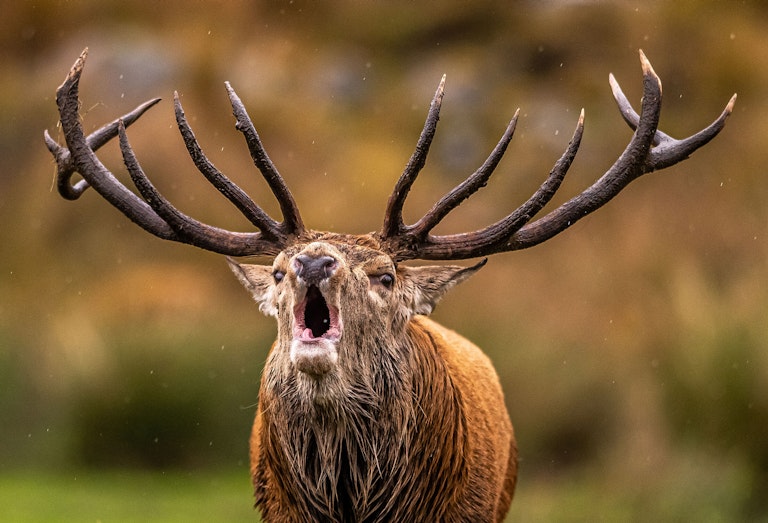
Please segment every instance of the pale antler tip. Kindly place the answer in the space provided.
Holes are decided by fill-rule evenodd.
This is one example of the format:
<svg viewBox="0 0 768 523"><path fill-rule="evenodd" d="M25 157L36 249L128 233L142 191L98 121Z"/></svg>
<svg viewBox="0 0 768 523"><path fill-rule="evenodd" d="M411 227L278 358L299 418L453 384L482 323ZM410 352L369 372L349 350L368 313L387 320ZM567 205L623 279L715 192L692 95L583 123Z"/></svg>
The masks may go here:
<svg viewBox="0 0 768 523"><path fill-rule="evenodd" d="M513 116L509 122L507 128L507 132L511 133L515 130L519 116L520 112L520 108L517 108Z"/></svg>
<svg viewBox="0 0 768 523"><path fill-rule="evenodd" d="M615 77L612 73L609 73L609 83L614 99L618 101L622 100L624 97L623 93L619 84Z"/></svg>
<svg viewBox="0 0 768 523"><path fill-rule="evenodd" d="M585 110L583 107L580 112L579 118L578 121L578 125L581 126L583 125L585 117Z"/></svg>
<svg viewBox="0 0 768 523"><path fill-rule="evenodd" d="M178 117L179 115L183 115L183 110L180 99L180 96L177 90L174 90L173 97L174 109L177 116Z"/></svg>
<svg viewBox="0 0 768 523"><path fill-rule="evenodd" d="M71 68L64 81L57 91L58 92L64 88L73 86L79 81L79 77L81 76L88 53L88 48L86 47L81 53Z"/></svg>
<svg viewBox="0 0 768 523"><path fill-rule="evenodd" d="M661 93L662 89L662 85L660 77L656 74L650 62L647 58L643 51L640 48L639 53L644 77L649 77L654 80L660 93Z"/></svg>
<svg viewBox="0 0 768 523"><path fill-rule="evenodd" d="M641 48L639 51L640 60L644 75L648 75L649 74L656 78L658 78L650 62Z"/></svg>
<svg viewBox="0 0 768 523"><path fill-rule="evenodd" d="M236 103L240 101L239 97L232 86L231 85L229 81L225 81L224 84L229 98L232 103Z"/></svg>
<svg viewBox="0 0 768 523"><path fill-rule="evenodd" d="M439 112L444 94L444 89L446 76L444 73L439 83L432 100L430 104L430 111L437 111Z"/></svg>
<svg viewBox="0 0 768 523"><path fill-rule="evenodd" d="M70 75L76 74L79 75L83 68L88 55L88 48L86 47L81 53L77 59L71 70Z"/></svg>
<svg viewBox="0 0 768 523"><path fill-rule="evenodd" d="M725 111L729 114L732 112L736 102L737 98L737 93L734 93L727 105Z"/></svg>
<svg viewBox="0 0 768 523"><path fill-rule="evenodd" d="M446 79L447 74L443 74L440 81L437 89L435 95L435 99L442 98L444 91Z"/></svg>
<svg viewBox="0 0 768 523"><path fill-rule="evenodd" d="M44 132L44 139L47 147L50 152L55 156L63 149L50 135L47 129Z"/></svg>

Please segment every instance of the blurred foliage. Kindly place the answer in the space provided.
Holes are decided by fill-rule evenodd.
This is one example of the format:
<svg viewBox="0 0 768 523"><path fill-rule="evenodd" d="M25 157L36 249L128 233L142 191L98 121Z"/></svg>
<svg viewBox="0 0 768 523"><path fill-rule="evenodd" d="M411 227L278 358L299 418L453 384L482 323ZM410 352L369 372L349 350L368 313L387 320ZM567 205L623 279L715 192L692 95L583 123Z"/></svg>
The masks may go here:
<svg viewBox="0 0 768 523"><path fill-rule="evenodd" d="M687 135L712 121L734 91L739 94L736 110L723 134L684 163L634 183L617 200L550 242L528 251L494 257L488 267L445 299L435 317L477 342L493 359L501 376L521 447L521 489L511 519L606 519L723 521L768 518L768 261L767 103L768 6L759 2L441 2L439 8L411 2L343 2L14 2L3 6L0 58L0 384L0 470L62 470L75 466L199 470L234 467L246 474L247 442L261 367L276 327L260 315L218 256L151 238L92 193L71 204L55 194L53 165L41 139L43 128L57 136L54 92L83 46L91 48L81 87L85 128L97 128L146 99L179 91L190 122L207 154L275 216L279 213L233 125L222 82L230 80L247 106L271 156L293 189L306 222L313 228L362 233L378 228L389 191L412 151L433 90L443 72L449 76L441 123L428 164L413 191L405 214L412 220L481 163L518 105L523 109L516 136L491 186L448 218L439 230L471 230L499 218L534 190L566 145L582 106L587 114L582 148L557 201L579 192L606 169L632 136L617 113L606 80L612 71L631 100L640 100L639 47L645 51L664 82L663 130L675 136ZM168 197L201 220L237 230L247 225L196 173L173 126L172 105L166 100L128 131L143 166ZM126 180L115 145L99 151L106 164ZM594 493L611 497L611 506L595 502Z"/></svg>
<svg viewBox="0 0 768 523"><path fill-rule="evenodd" d="M81 385L75 394L73 409L75 419L74 450L79 461L94 466L140 467L163 470L172 467L220 466L225 463L241 466L247 462L247 445L250 424L255 413L255 385L261 370L260 362L254 359L248 360L248 346L233 350L222 345L217 351L216 340L200 341L201 333L195 332L172 339L160 331L149 337L147 331L137 335L116 334L111 348L114 370ZM219 332L220 340L226 335Z"/></svg>
<svg viewBox="0 0 768 523"><path fill-rule="evenodd" d="M0 505L3 509L3 519L17 523L26 523L54 521L58 523L73 523L85 521L118 521L122 523L187 523L191 521L204 521L208 523L240 521L259 522L249 498L250 484L244 469L235 473L209 469L194 471L149 471L131 470L92 471L69 470L64 474L52 474L46 471L20 472L0 475Z"/></svg>

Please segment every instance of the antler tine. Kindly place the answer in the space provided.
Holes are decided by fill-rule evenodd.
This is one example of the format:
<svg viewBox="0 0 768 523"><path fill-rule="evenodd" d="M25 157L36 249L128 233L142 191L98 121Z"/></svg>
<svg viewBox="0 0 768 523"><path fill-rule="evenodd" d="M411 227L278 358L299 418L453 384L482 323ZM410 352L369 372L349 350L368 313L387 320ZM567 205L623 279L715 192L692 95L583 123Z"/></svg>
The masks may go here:
<svg viewBox="0 0 768 523"><path fill-rule="evenodd" d="M455 208L485 185L503 156L514 134L519 114L519 108L515 113L498 143L481 167L437 202L430 211L415 224L407 229L414 237L424 239L429 232L448 214Z"/></svg>
<svg viewBox="0 0 768 523"><path fill-rule="evenodd" d="M577 152L583 132L583 109L570 144L545 181L529 200L498 222L481 230L453 235L433 236L428 234L433 226L464 199L475 191L474 183L482 178L477 172L453 190L415 225L410 227L401 226L383 230L382 237L389 250L400 260L415 259L456 260L527 248L551 238L609 201L633 180L644 174L676 164L713 139L722 129L735 104L736 94L732 97L722 114L708 127L686 139L676 140L658 130L662 93L661 81L642 51L639 52L643 74L643 93L641 115L634 111L612 75L609 79L614 96L624 119L635 132L629 144L608 171L590 187L538 220L528 223L551 199L559 187ZM397 204L402 207L402 199Z"/></svg>
<svg viewBox="0 0 768 523"><path fill-rule="evenodd" d="M118 129L120 147L126 167L136 187L151 207L173 230L178 236L177 240L186 243L211 251L229 255L240 256L256 253L267 255L274 255L280 252L280 246L270 239L266 239L260 233L238 233L211 226L198 221L188 216L177 209L164 197L157 190L142 170L128 141L124 126L120 122Z"/></svg>
<svg viewBox="0 0 768 523"><path fill-rule="evenodd" d="M74 200L78 199L86 189L90 186L86 180L81 180L74 184L71 183L71 178L76 169L68 149L59 145L49 134L45 129L44 136L47 147L57 160L57 185L59 192L65 199ZM86 143L93 152L97 150L117 135L118 121L122 120L127 128L149 109L159 102L161 98L155 98L139 105L135 109L110 123L103 126L86 137Z"/></svg>
<svg viewBox="0 0 768 523"><path fill-rule="evenodd" d="M724 127L727 119L731 114L737 98L735 93L729 101L719 117L706 128L687 138L678 140L665 135L656 148L652 149L649 160L649 164L647 172L654 170L659 170L679 162L689 157L692 153L712 140Z"/></svg>
<svg viewBox="0 0 768 523"><path fill-rule="evenodd" d="M654 148L651 152L651 161L654 171L672 165L668 160L674 158L678 158L674 163L686 158L693 152L707 143L717 135L724 126L727 118L732 112L737 96L734 94L719 117L705 129L685 139L677 140L657 129L653 142ZM614 76L610 73L609 80L614 98L625 121L634 131L637 127L640 117L624 94Z"/></svg>
<svg viewBox="0 0 768 523"><path fill-rule="evenodd" d="M265 213L245 192L214 166L202 151L186 118L177 92L174 92L174 105L177 124L188 152L198 170L205 176L207 180L235 205L250 222L261 230L262 234L267 238L274 240L281 239L279 224Z"/></svg>
<svg viewBox="0 0 768 523"><path fill-rule="evenodd" d="M621 115L630 128L635 131L640 121L640 115L634 109L629 101L612 73L609 73L609 83L615 100L619 109ZM664 139L669 139L669 136L657 129L652 142L655 147Z"/></svg>
<svg viewBox="0 0 768 523"><path fill-rule="evenodd" d="M278 227L284 235L290 235L299 236L304 233L305 229L298 207L284 180L270 159L243 104L229 82L225 82L226 87L236 120L236 129L243 133L253 161L267 182L274 195L277 199L280 206L284 221Z"/></svg>
<svg viewBox="0 0 768 523"><path fill-rule="evenodd" d="M416 178L425 164L427 155L436 131L444 90L446 76L443 75L432 100L424 126L417 143L416 148L405 168L388 200L381 236L386 239L398 236L406 229L403 222L402 213L405 200Z"/></svg>

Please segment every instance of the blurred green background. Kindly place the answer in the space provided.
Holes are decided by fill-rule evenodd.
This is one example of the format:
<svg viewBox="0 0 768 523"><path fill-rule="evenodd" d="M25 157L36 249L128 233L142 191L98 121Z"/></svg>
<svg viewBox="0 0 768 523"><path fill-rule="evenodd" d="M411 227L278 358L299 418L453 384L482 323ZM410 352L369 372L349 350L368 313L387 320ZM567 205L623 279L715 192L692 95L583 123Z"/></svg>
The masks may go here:
<svg viewBox="0 0 768 523"><path fill-rule="evenodd" d="M83 125L91 130L157 95L165 100L128 131L144 169L170 199L197 218L226 228L246 229L245 220L195 172L173 123L172 92L178 89L191 124L208 156L275 216L280 215L234 126L223 83L230 80L250 112L270 155L289 183L311 228L363 233L379 228L388 194L415 145L432 94L443 72L448 78L441 123L429 161L408 202L406 218L414 219L483 161L517 107L522 107L517 134L491 185L447 219L440 231L466 231L491 223L528 197L566 146L582 107L587 111L583 146L556 202L578 193L607 169L631 137L612 100L606 76L612 71L636 106L642 91L637 49L643 48L665 85L661 128L674 136L686 136L713 121L735 91L740 98L723 134L680 166L637 180L613 202L548 243L530 250L495 256L481 273L446 297L434 317L478 343L491 356L502 379L521 452L520 484L508 521L768 521L768 182L768 5L761 2L344 2L6 2L2 9L0 56L0 513L10 521L255 521L248 478L247 443L263 360L276 331L230 274L221 256L152 238L91 192L75 203L62 200L54 189L54 166L42 140L43 128L58 136L54 93L83 47L91 48L81 90ZM99 152L105 163L127 180L114 143Z"/></svg>

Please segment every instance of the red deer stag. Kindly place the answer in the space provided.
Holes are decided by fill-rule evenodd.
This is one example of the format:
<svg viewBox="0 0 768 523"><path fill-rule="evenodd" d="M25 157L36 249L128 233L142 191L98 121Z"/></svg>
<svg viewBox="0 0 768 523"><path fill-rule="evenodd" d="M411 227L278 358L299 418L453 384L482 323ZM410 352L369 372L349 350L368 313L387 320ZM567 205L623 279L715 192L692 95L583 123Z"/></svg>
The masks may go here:
<svg viewBox="0 0 768 523"><path fill-rule="evenodd" d="M46 143L56 160L59 193L66 199L76 199L90 186L137 225L162 239L186 243L229 256L275 256L272 265L247 265L228 259L233 272L254 297L264 313L276 317L279 329L262 377L258 408L250 442L251 471L257 506L267 521L502 521L511 503L517 477L517 449L499 381L489 359L472 343L426 317L447 291L483 267L485 260L473 266L406 266L404 260L460 260L527 248L551 238L613 198L636 177L681 162L719 133L735 104L735 94L717 120L689 138L676 140L657 129L661 104L661 82L641 51L640 55L644 79L641 115L636 113L611 75L610 84L623 117L635 134L611 168L588 189L537 220L532 221L557 191L578 149L583 129L583 111L568 147L541 186L525 203L499 221L475 232L435 235L430 232L449 212L486 184L513 136L517 113L483 166L443 197L416 224L404 224L402 213L406 197L424 163L436 129L445 79L439 83L415 150L388 201L381 231L360 236L307 230L291 193L266 153L250 119L234 90L226 83L238 130L243 133L253 160L279 202L284 221L275 221L204 156L175 95L176 121L189 153L200 172L249 219L259 232L232 232L204 224L180 212L155 189L138 164L124 130L159 100L151 100L86 137L79 119L78 87L87 50L78 59L56 94L66 149L45 134ZM117 135L125 164L141 198L119 181L93 152ZM72 183L75 171L84 179Z"/></svg>

